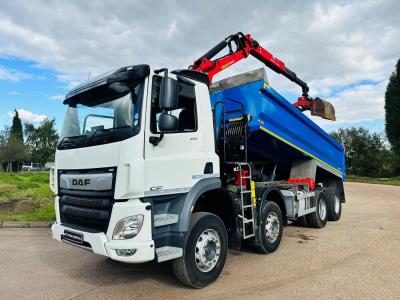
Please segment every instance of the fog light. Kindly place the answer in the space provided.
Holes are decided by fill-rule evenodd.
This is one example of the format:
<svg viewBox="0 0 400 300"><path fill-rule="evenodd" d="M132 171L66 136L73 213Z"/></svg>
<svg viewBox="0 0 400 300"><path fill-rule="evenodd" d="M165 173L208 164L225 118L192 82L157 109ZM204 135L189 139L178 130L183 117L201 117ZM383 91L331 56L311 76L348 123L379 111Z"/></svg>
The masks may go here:
<svg viewBox="0 0 400 300"><path fill-rule="evenodd" d="M128 217L123 219L119 221L115 227L113 234L113 239L121 240L126 239L130 239L136 236L140 232L143 222L144 216L142 215L136 215L134 216Z"/></svg>
<svg viewBox="0 0 400 300"><path fill-rule="evenodd" d="M126 257L134 255L136 251L136 249L116 249L116 252L118 256L122 256Z"/></svg>

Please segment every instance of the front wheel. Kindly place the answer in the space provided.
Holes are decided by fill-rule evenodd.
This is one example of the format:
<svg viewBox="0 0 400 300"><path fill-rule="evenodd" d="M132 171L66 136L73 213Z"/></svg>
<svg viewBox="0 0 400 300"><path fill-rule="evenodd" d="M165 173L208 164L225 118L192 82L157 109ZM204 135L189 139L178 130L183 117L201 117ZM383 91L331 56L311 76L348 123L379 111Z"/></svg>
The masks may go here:
<svg viewBox="0 0 400 300"><path fill-rule="evenodd" d="M171 262L173 270L178 280L188 286L196 288L202 288L215 281L219 276L225 264L227 253L227 246L228 238L226 229L223 223L219 217L213 214L204 212L199 212L192 215L189 232L186 237L186 241L183 256Z"/></svg>

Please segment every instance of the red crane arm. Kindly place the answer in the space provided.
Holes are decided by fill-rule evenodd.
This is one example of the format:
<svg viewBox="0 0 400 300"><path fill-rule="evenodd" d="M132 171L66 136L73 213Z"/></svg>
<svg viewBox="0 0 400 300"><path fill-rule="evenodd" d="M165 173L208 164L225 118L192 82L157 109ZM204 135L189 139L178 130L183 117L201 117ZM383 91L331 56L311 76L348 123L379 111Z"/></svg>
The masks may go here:
<svg viewBox="0 0 400 300"><path fill-rule="evenodd" d="M198 59L188 69L205 73L209 76L210 82L212 82L214 75L243 59L251 55L259 60L268 67L292 81L298 84L302 89L302 95L294 105L301 110L310 110L314 101L308 97L309 88L305 82L298 78L296 74L285 66L284 62L277 58L264 48L248 34L245 35L240 32L239 33L229 36ZM229 54L212 60L216 55L226 48L227 46L229 50ZM232 46L236 46L236 50L233 50Z"/></svg>

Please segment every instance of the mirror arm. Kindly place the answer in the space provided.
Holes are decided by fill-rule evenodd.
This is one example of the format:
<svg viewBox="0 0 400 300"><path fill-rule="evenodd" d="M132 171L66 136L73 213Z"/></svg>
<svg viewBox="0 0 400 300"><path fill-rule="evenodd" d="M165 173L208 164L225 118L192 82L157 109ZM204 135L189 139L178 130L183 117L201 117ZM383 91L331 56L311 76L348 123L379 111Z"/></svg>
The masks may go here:
<svg viewBox="0 0 400 300"><path fill-rule="evenodd" d="M157 146L162 140L164 136L164 134L165 133L161 132L160 136L156 137L157 136L153 136L149 137L149 141L153 146ZM162 109L161 113L166 113L166 110L164 109Z"/></svg>
<svg viewBox="0 0 400 300"><path fill-rule="evenodd" d="M149 141L153 146L157 146L163 139L164 135L164 132L161 132L160 136L151 136L149 137ZM155 70L154 73L157 74L164 72L164 76L163 80L169 79L168 78L168 69L166 68L161 68L163 69ZM167 114L168 111L171 111L172 107L171 108L169 104L168 108L170 108L170 110L165 109L167 108L162 108L161 111L162 114ZM176 92L174 89L173 90Z"/></svg>
<svg viewBox="0 0 400 300"><path fill-rule="evenodd" d="M162 140L164 136L164 133L161 133L159 137L154 136L150 136L149 138L149 142L154 146L157 146Z"/></svg>
<svg viewBox="0 0 400 300"><path fill-rule="evenodd" d="M154 70L155 75L156 74L158 74L164 72L164 76L167 77L168 77L168 68L160 68L162 69Z"/></svg>

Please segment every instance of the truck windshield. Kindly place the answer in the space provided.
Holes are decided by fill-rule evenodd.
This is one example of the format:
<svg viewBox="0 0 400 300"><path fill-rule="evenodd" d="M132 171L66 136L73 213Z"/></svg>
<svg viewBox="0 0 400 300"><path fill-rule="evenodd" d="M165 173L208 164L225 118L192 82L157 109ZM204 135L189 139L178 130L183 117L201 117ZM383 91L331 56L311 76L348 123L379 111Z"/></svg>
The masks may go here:
<svg viewBox="0 0 400 300"><path fill-rule="evenodd" d="M69 104L64 121L58 145L58 150L86 147L120 141L128 138L136 134L140 131L140 111L143 92L143 84L139 84L134 87L121 94L110 95L110 89L107 93L107 99L113 99L105 102L101 99L97 101L80 96L79 100Z"/></svg>

